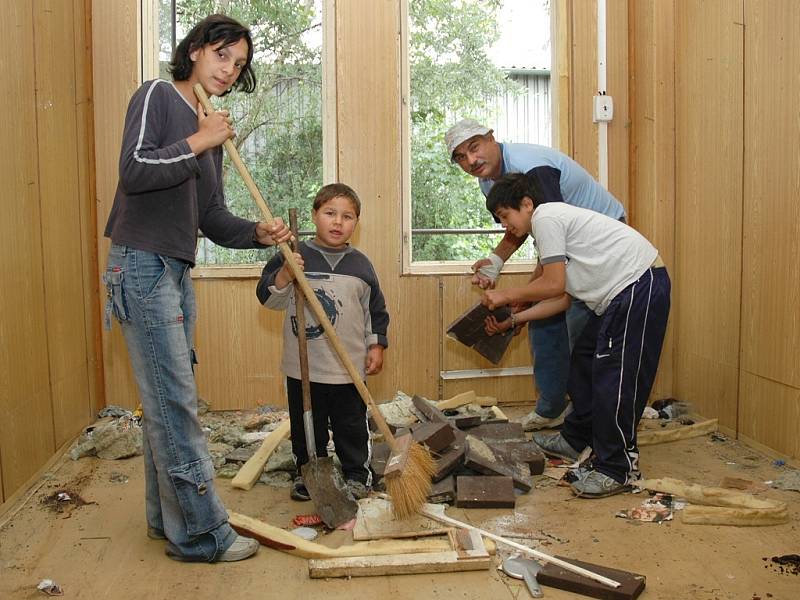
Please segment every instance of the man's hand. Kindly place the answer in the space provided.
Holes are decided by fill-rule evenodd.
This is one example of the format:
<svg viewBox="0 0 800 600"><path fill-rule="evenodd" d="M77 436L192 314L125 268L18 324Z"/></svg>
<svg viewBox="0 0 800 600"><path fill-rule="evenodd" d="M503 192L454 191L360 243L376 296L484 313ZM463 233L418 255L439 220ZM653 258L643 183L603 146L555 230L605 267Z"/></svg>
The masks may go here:
<svg viewBox="0 0 800 600"><path fill-rule="evenodd" d="M503 265L503 261L497 254L492 254L487 258L481 259L475 262L472 266L473 276L471 280L472 284L477 285L482 289L490 289L494 288L496 281L500 274Z"/></svg>
<svg viewBox="0 0 800 600"><path fill-rule="evenodd" d="M481 300L482 304L491 310L494 310L510 303L511 301L506 291L500 290L488 290L485 291Z"/></svg>
<svg viewBox="0 0 800 600"><path fill-rule="evenodd" d="M283 242L288 242L293 238L290 230L280 217L276 217L272 225L262 222L257 223L255 231L255 236L256 240L263 245L276 245Z"/></svg>
<svg viewBox="0 0 800 600"><path fill-rule="evenodd" d="M368 350L365 363L366 371L366 375L373 375L377 374L381 371L383 363L383 357L384 347L377 344L371 346Z"/></svg>

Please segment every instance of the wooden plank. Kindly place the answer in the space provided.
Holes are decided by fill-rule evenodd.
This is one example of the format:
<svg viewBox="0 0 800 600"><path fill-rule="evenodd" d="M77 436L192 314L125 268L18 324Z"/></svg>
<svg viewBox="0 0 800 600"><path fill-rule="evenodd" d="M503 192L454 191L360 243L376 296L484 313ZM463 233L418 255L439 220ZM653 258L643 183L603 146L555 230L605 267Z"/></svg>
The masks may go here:
<svg viewBox="0 0 800 600"><path fill-rule="evenodd" d="M254 454L240 469L231 482L232 487L245 490L250 490L262 474L265 466L270 456L280 442L288 436L290 432L290 422L288 418L279 424L264 440L259 448Z"/></svg>
<svg viewBox="0 0 800 600"><path fill-rule="evenodd" d="M405 554L425 554L452 551L450 541L442 536L413 539L389 539L361 541L333 548L318 543L305 540L287 531L240 513L229 511L229 523L238 532L258 540L263 545L297 556L309 559L316 558L333 558Z"/></svg>
<svg viewBox="0 0 800 600"><path fill-rule="evenodd" d="M436 408L443 411L443 410L455 408L477 402L477 397L474 390L469 390L469 391L458 394L446 400L442 400L436 404Z"/></svg>
<svg viewBox="0 0 800 600"><path fill-rule="evenodd" d="M456 506L460 508L514 508L516 501L514 490L514 482L512 478L507 476L458 476L456 485L457 489Z"/></svg>
<svg viewBox="0 0 800 600"><path fill-rule="evenodd" d="M436 573L488 570L493 562L490 557L461 559L456 551L450 551L439 553L394 555L388 556L369 556L329 559L313 559L309 561L309 574L311 578L350 577Z"/></svg>
<svg viewBox="0 0 800 600"><path fill-rule="evenodd" d="M356 524L353 530L353 540L360 541L393 538L399 538L420 537L446 534L450 529L427 517L419 515L403 520L398 520L394 517L392 503L387 499L370 497L359 501L359 506L356 518ZM432 504L426 504L425 509L443 514L444 506Z"/></svg>
<svg viewBox="0 0 800 600"><path fill-rule="evenodd" d="M671 429L641 431L637 433L637 446L644 446L698 437L712 432L718 429L718 419L712 419L689 425Z"/></svg>

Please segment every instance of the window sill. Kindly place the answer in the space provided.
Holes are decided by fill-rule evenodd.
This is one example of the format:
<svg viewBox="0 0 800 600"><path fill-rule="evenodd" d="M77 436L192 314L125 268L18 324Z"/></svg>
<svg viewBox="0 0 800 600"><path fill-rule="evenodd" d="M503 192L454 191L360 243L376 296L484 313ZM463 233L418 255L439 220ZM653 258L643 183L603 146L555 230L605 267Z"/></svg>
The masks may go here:
<svg viewBox="0 0 800 600"><path fill-rule="evenodd" d="M241 265L206 265L195 267L192 271L192 279L260 279L264 264L243 264Z"/></svg>
<svg viewBox="0 0 800 600"><path fill-rule="evenodd" d="M433 276L440 275L466 275L471 273L471 267L474 261L419 261L405 267L402 276L429 275ZM535 261L514 261L505 264L501 273L530 273L535 265Z"/></svg>

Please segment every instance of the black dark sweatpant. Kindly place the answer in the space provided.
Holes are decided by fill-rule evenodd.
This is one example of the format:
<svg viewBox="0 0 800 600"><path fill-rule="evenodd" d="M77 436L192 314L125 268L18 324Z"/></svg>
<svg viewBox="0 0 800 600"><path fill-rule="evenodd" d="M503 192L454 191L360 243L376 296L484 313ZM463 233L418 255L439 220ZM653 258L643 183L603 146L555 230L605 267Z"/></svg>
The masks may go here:
<svg viewBox="0 0 800 600"><path fill-rule="evenodd" d="M649 268L639 279L621 291L611 302L602 316L592 315L573 350L568 388L574 411L566 417L561 436L578 452L590 445L596 455L593 468L623 484L631 483L640 476L636 430L647 402L656 374L665 333L670 306L670 280L665 268Z"/></svg>
<svg viewBox="0 0 800 600"><path fill-rule="evenodd" d="M345 479L361 482L368 487L372 485L372 476L369 466L371 458L371 446L366 408L354 384L329 384L310 382L316 451L317 457L326 457L329 438L328 424L333 433L333 440ZM309 461L303 422L302 389L300 380L287 377L288 404L290 416L292 449L298 474L302 465Z"/></svg>

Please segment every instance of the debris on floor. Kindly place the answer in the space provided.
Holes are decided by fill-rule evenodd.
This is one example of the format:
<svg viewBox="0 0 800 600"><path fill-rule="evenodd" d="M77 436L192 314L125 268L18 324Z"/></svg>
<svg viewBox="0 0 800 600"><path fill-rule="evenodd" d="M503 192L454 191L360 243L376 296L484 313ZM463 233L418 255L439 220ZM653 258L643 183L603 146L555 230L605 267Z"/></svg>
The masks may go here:
<svg viewBox="0 0 800 600"><path fill-rule="evenodd" d="M110 406L105 408L98 413L99 420L85 429L75 442L69 452L71 459L77 460L85 456L95 456L107 460L114 460L142 454L142 431L140 421L132 412L115 406Z"/></svg>
<svg viewBox="0 0 800 600"><path fill-rule="evenodd" d="M673 520L673 510L679 510L685 506L685 503L675 501L673 495L661 493L656 493L651 497L642 502L640 506L616 512L616 516L621 518L638 521L659 523Z"/></svg>
<svg viewBox="0 0 800 600"><path fill-rule="evenodd" d="M763 558L764 561L769 561L773 564L766 564L764 568L772 567L775 572L783 573L787 574L800 575L800 555L796 554L787 554L780 556L774 556L770 558L766 557Z"/></svg>
<svg viewBox="0 0 800 600"><path fill-rule="evenodd" d="M790 491L796 491L800 492L800 470L796 469L792 469L784 472L778 477L772 480L769 484L772 488Z"/></svg>
<svg viewBox="0 0 800 600"><path fill-rule="evenodd" d="M63 590L57 583L50 579L42 579L37 586L38 590L49 596L59 596L63 595Z"/></svg>
<svg viewBox="0 0 800 600"><path fill-rule="evenodd" d="M72 511L86 505L95 504L95 502L90 502L85 500L77 493L68 489L60 489L40 499L40 502L44 507L53 512L66 515L65 519L69 517Z"/></svg>

